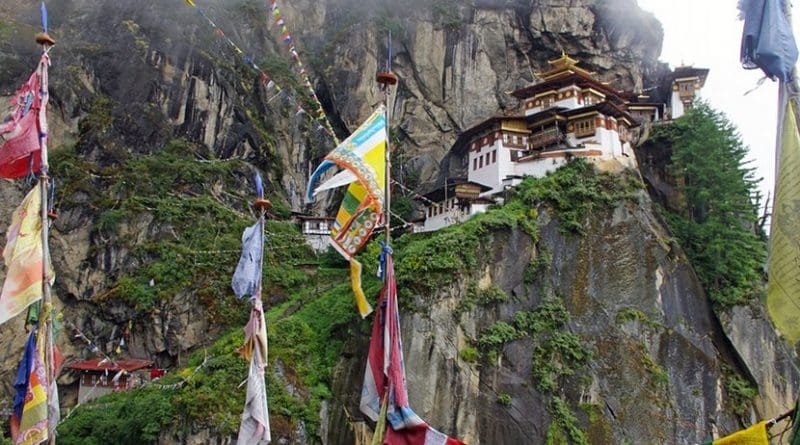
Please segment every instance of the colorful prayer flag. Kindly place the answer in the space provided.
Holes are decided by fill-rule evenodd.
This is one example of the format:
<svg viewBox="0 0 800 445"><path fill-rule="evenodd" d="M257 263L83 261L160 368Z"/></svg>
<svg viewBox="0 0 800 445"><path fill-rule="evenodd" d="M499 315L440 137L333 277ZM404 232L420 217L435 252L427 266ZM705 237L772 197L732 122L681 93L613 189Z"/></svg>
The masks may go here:
<svg viewBox="0 0 800 445"><path fill-rule="evenodd" d="M192 0L185 0L186 4L192 7L196 7L196 5L194 1Z"/></svg>
<svg viewBox="0 0 800 445"><path fill-rule="evenodd" d="M0 178L16 179L39 171L41 159L40 131L44 126L44 111L47 101L47 94L41 92L46 91L46 65L50 64L48 54L43 54L37 69L14 95L11 101L11 111L0 126Z"/></svg>
<svg viewBox="0 0 800 445"><path fill-rule="evenodd" d="M391 252L388 248L384 247L384 286L377 306L379 310L374 319L367 363L360 401L360 410L373 421L380 422L384 412L389 424L384 443L392 445L463 445L463 443L432 428L410 408L407 391L401 337L396 283ZM381 409L384 402L387 406Z"/></svg>
<svg viewBox="0 0 800 445"><path fill-rule="evenodd" d="M12 414L12 434L15 445L34 445L42 443L48 439L48 413L46 372L43 364L44 336L37 335L38 330L33 330L30 334L23 357L20 364L14 386L17 391L14 402L14 410Z"/></svg>
<svg viewBox="0 0 800 445"><path fill-rule="evenodd" d="M773 215L771 226L771 241L769 259L769 276L767 298L767 309L769 314L779 331L794 345L800 338L800 271L800 177L797 173L800 169L800 140L793 102L789 100L786 108L783 126L783 131L780 135L779 169L776 188Z"/></svg>
<svg viewBox="0 0 800 445"><path fill-rule="evenodd" d="M345 169L349 174L340 174L331 179L339 185L349 184L348 188L339 210L331 232L332 245L341 254L351 262L351 283L360 285L361 279L352 275L361 270L360 265L352 264L355 255L369 239L373 231L381 224L385 191L385 155L387 141L385 108L381 106L346 140L330 153L312 175L310 180L307 195L309 201L313 200L313 186L327 170L336 165ZM354 293L362 318L367 316L371 310L360 287L353 287ZM329 188L328 181L318 189ZM370 309L366 313L361 309Z"/></svg>
<svg viewBox="0 0 800 445"><path fill-rule="evenodd" d="M728 436L705 443L704 445L769 445L766 422L762 421L744 430L740 431Z"/></svg>
<svg viewBox="0 0 800 445"><path fill-rule="evenodd" d="M355 179L349 186L337 215L332 232L334 247L348 259L352 258L368 240L374 229L381 223L385 191L385 153L387 142L385 108L382 106L369 118L346 140L326 156L325 160L311 176L307 198L313 200L312 187L326 171L335 165L350 171Z"/></svg>
<svg viewBox="0 0 800 445"><path fill-rule="evenodd" d="M42 298L43 294L43 253L40 185L36 185L27 195L12 216L12 221L7 231L7 243L3 252L3 258L7 268L7 275L0 294L0 324L5 322L24 311L28 306Z"/></svg>

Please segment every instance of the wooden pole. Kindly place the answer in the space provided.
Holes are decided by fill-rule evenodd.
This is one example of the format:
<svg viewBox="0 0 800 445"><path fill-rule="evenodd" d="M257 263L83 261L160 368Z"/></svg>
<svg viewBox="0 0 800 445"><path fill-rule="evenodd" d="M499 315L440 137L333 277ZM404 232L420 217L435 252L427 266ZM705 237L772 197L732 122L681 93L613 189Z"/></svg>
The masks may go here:
<svg viewBox="0 0 800 445"><path fill-rule="evenodd" d="M392 48L392 37L390 32L388 38L387 62L385 71L377 73L376 77L376 81L380 84L384 94L385 120L385 130L387 137L385 155L385 191L384 218L386 242L387 246L391 243L391 168L391 152L392 150L389 124L391 119L390 96L391 93L390 86L397 84L398 78L391 70Z"/></svg>
<svg viewBox="0 0 800 445"><path fill-rule="evenodd" d="M39 183L41 198L42 249L42 309L39 321L39 328L45 339L45 360L48 410L48 418L50 418L50 405L53 396L57 389L54 358L53 333L53 307L50 283L51 279L49 241L49 198L50 178L47 171L49 165L47 139L48 139L47 108L49 89L48 76L49 60L45 58L50 48L56 42L47 34L46 24L44 32L37 35L35 40L42 46L42 59L39 64L38 71L40 86L39 92L41 104L38 117L39 129L40 154L41 158ZM50 432L48 444L55 445L55 425L49 425Z"/></svg>

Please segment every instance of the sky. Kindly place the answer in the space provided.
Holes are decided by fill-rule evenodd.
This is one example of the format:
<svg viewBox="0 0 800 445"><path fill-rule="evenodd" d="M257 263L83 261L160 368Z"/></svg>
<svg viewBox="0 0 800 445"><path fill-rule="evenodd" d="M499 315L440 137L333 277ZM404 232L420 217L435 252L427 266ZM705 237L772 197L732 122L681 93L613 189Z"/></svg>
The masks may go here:
<svg viewBox="0 0 800 445"><path fill-rule="evenodd" d="M737 1L733 0L637 0L641 8L654 14L664 27L664 41L660 60L668 63L673 68L682 64L711 69L701 94L714 108L723 112L738 128L744 143L748 146L757 176L764 178L760 185L763 194L774 189L775 148L778 84L768 79L759 87L745 96L745 92L754 89L763 75L760 70L744 70L739 61L739 54L743 22L738 19ZM798 36L800 13L796 8L792 13L794 20L794 34Z"/></svg>

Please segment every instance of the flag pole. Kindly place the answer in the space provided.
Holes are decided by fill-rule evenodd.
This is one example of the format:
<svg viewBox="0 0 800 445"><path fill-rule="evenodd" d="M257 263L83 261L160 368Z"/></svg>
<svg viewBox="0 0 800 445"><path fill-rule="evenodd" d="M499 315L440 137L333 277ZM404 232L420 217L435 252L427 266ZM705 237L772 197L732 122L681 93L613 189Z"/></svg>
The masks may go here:
<svg viewBox="0 0 800 445"><path fill-rule="evenodd" d="M385 129L387 137L385 155L385 192L384 217L386 244L388 247L391 242L391 159L391 152L392 150L389 123L391 119L390 96L391 92L390 87L397 84L398 78L391 70L392 52L392 37L391 32L388 35L387 58L385 67L385 71L378 72L376 76L376 82L380 84L384 95L385 119Z"/></svg>
<svg viewBox="0 0 800 445"><path fill-rule="evenodd" d="M41 159L39 183L41 198L42 249L42 311L39 321L39 329L43 333L45 341L45 361L47 390L48 418L53 420L50 403L56 390L53 338L53 308L50 281L51 272L50 265L49 236L49 198L50 178L48 172L49 165L47 139L48 139L47 110L49 91L48 76L49 60L47 56L50 49L57 42L48 35L48 26L47 11L43 1L41 7L42 31L36 35L36 42L42 47L42 60L40 60L38 69L40 88L39 95L41 104L38 117L40 153ZM49 444L55 445L55 425L49 425Z"/></svg>
<svg viewBox="0 0 800 445"><path fill-rule="evenodd" d="M384 214L385 234L386 244L385 249L389 249L391 242L391 154L392 148L391 144L390 129L391 111L390 104L391 86L396 85L398 80L397 76L391 71L392 59L392 35L389 31L387 43L387 56L385 70L377 73L376 78L376 82L381 85L384 96L386 144L385 157L385 193ZM386 425L386 409L391 388L384 388L384 391L381 413L373 435L373 444L382 442L385 433ZM388 283L384 280L384 290ZM387 252L386 255L392 255Z"/></svg>

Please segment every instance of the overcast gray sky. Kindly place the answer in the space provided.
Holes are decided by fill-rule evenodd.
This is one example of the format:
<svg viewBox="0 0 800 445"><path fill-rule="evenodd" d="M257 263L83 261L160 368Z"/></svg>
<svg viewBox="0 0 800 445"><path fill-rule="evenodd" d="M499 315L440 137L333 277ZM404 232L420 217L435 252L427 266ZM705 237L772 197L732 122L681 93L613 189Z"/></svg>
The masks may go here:
<svg viewBox="0 0 800 445"><path fill-rule="evenodd" d="M749 148L758 175L764 178L760 186L763 191L772 190L774 186L775 145L778 83L767 80L756 90L746 95L744 93L754 88L763 75L760 70L744 70L739 62L739 52L743 22L739 21L736 0L637 0L644 10L653 12L663 25L665 34L661 60L675 67L682 63L711 69L706 84L701 95L717 109L723 111L738 128L744 142ZM798 34L798 17L800 11L793 10L795 38Z"/></svg>

